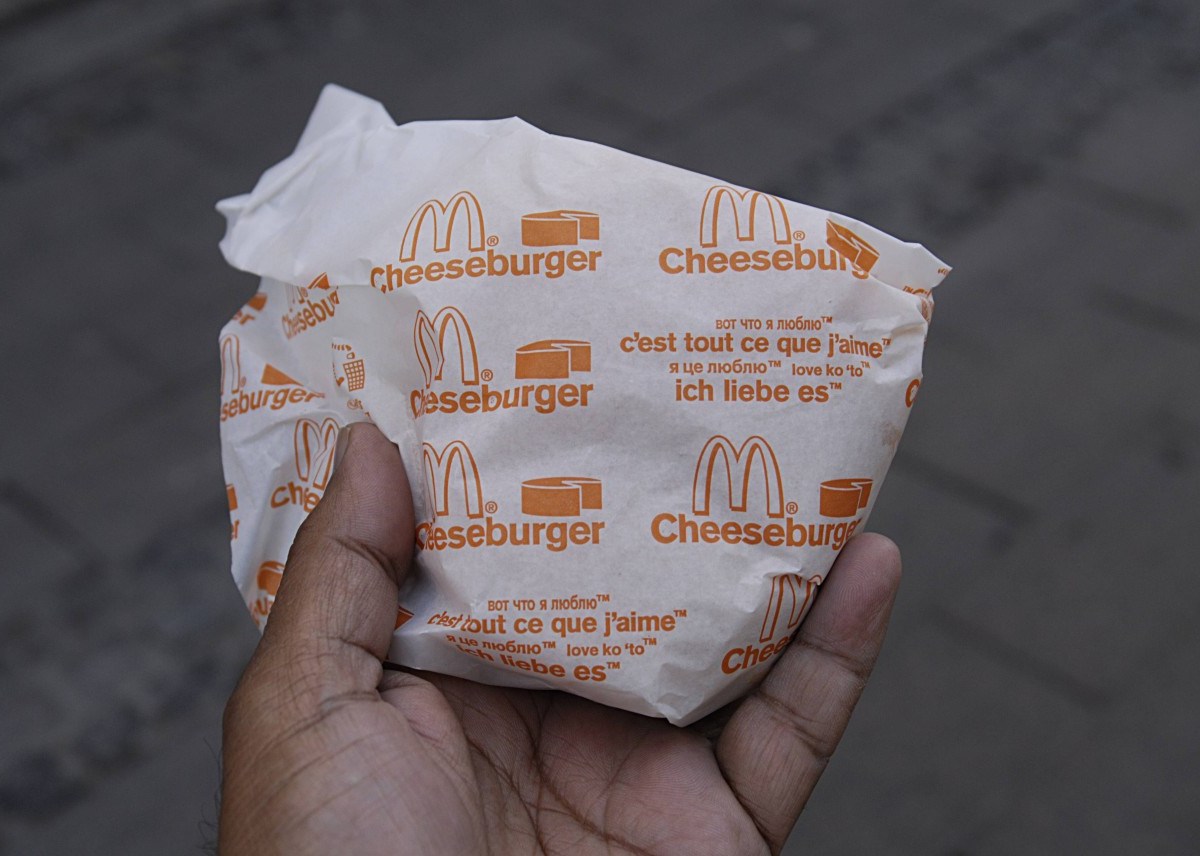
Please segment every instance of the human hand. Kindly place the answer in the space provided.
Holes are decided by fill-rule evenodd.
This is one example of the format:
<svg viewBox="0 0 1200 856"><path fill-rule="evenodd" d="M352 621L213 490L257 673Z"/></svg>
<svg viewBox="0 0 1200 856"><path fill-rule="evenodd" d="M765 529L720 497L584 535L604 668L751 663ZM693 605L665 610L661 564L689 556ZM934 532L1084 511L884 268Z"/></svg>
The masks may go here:
<svg viewBox="0 0 1200 856"><path fill-rule="evenodd" d="M689 728L599 705L565 693L492 687L442 675L382 670L394 624L397 585L410 571L414 525L409 486L396 448L372 425L343 429L337 466L324 497L297 534L266 631L226 709L219 841L221 854L507 854L512 853L755 854L779 851L838 742L882 644L900 574L899 551L882 536L860 535L846 545L801 630L758 689L721 715Z"/></svg>

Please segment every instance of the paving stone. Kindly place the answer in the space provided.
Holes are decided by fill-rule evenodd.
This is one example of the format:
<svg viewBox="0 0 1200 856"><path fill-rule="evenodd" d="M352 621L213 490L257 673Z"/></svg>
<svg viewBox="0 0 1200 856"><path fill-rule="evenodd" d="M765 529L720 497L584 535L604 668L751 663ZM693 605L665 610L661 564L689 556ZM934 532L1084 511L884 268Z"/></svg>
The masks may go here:
<svg viewBox="0 0 1200 856"><path fill-rule="evenodd" d="M1129 108L1114 116L1083 147L1073 167L1080 174L1111 190L1114 204L1127 204L1135 216L1164 217L1169 222L1184 214L1192 220L1200 216L1200 177L1195 169L1195 153L1200 146L1200 111L1195 109L1200 100L1200 81L1185 83L1143 93Z"/></svg>
<svg viewBox="0 0 1200 856"><path fill-rule="evenodd" d="M1005 197L1037 183L1053 161L1070 156L1098 123L1148 88L1176 86L1195 77L1200 65L1200 15L1193 4L1164 1L1134 5L1115 1L1078 4L1031 27L1012 31L977 19L977 28L996 35L985 47L942 69L942 73L874 110L858 114L828 150L799 163L790 178L815 205L848 212L898 235L916 234L928 240L940 232L960 232L971 223L986 220ZM886 92L893 84L891 77L877 88ZM979 14L960 6L958 16Z"/></svg>
<svg viewBox="0 0 1200 856"><path fill-rule="evenodd" d="M1121 436L1177 394L1177 376L1163 375L1162 365L1177 365L1187 377L1189 343L1134 327L1098 299L1114 269L1120 270L1131 245L1161 237L1154 227L1132 226L1108 214L1064 201L1055 194L1030 191L1006 207L993 222L946 248L945 256L960 266L962 275L948 281L931 333L930 385L943 384L954 393L928 396L913 412L914 431L905 441L904 453L935 462L1026 503L1036 512L1057 508L1077 497L1080 486L1094 474L1097 463L1121 455ZM957 359L938 359L939 341L956 350ZM1183 279L1158 280L1164 292L1176 293ZM1065 242L1074 248L1069 255L1060 250ZM993 425L1010 426L1010 430L994 431Z"/></svg>
<svg viewBox="0 0 1200 856"><path fill-rule="evenodd" d="M27 815L45 815L55 812L76 797L83 787L77 772L62 762L61 757L45 751L36 751L21 756L7 763L0 775L0 810L15 812Z"/></svg>
<svg viewBox="0 0 1200 856"><path fill-rule="evenodd" d="M1200 446L1198 425L1175 441L1182 443L1176 459L1163 457L1151 424L1117 437L1121 453L1103 461L1092 478L1079 484L1074 497L1011 550L1003 573L980 575L946 600L950 609L965 621L1098 690L1103 699L1119 694L1154 650L1162 650L1172 630L1191 614L1200 598L1200 580L1191 571L1200 552L1200 535L1194 527L1180 527L1179 512L1200 507L1200 480L1196 476Z"/></svg>
<svg viewBox="0 0 1200 856"><path fill-rule="evenodd" d="M218 381L215 370L210 377L198 377L169 395L152 394L114 415L79 427L54 448L21 461L14 470L27 490L44 504L53 508L117 567L145 545L163 527L185 518L222 496L217 417Z"/></svg>
<svg viewBox="0 0 1200 856"><path fill-rule="evenodd" d="M6 764L0 768L0 800L18 829L37 829L44 815L74 811L73 805L107 804L107 790L97 787L123 772L156 762L159 752L173 753L160 733L186 721L193 733L216 727L217 714L258 637L225 570L228 564L227 519L218 502L210 513L167 529L124 570L104 567L71 590L44 597L59 618L23 656L6 648L0 666L16 702L0 705ZM80 599L90 612L78 618L75 599ZM135 838L130 846L151 846L151 839ZM33 795L27 799L14 796L26 790ZM170 817L181 819L180 806Z"/></svg>
<svg viewBox="0 0 1200 856"><path fill-rule="evenodd" d="M606 60L598 46L578 37L551 16L518 15L510 22L508 10L493 9L486 11L478 4L447 27L443 26L427 47L436 53L422 63L421 71L405 85L392 84L371 97L386 97L386 104L396 120L447 118L501 118L516 114L535 123L541 122L539 107L555 102L563 82L588 76L596 64ZM365 89L381 77L371 73L369 67L357 66L361 71L343 78ZM377 42L371 59L390 51L388 42ZM537 56L537 62L528 62L529 56ZM471 62L464 62L463 57L469 53Z"/></svg>
<svg viewBox="0 0 1200 856"><path fill-rule="evenodd" d="M1200 745L1195 736L1195 712L1200 701L1200 685L1195 666L1200 654L1200 643L1193 629L1200 616L1193 603L1187 626L1177 628L1173 641L1147 660L1121 706L1093 728L1087 740L1065 761L1046 770L1045 775L1029 782L1014 808L969 850L984 856L1030 851L1030 842L1036 842L1039 852L1085 852L1099 856L1143 853L1184 856L1200 851L1200 823L1194 810L1200 798L1195 772L1200 764Z"/></svg>
<svg viewBox="0 0 1200 856"><path fill-rule="evenodd" d="M976 576L996 573L1006 562L1013 542L1025 533L1024 521L1011 519L957 485L944 483L900 459L893 467L881 489L868 529L889 536L901 549L905 573L893 620L897 625L923 621L929 609L971 586Z"/></svg>
<svg viewBox="0 0 1200 856"><path fill-rule="evenodd" d="M54 584L63 580L87 558L80 555L76 545L66 542L41 519L41 509L22 509L20 494L8 486L0 486L0 531L5 535L0 541L0 565L5 571L0 577L0 628L5 628L10 622L18 620L30 603L46 593ZM0 634L8 635L9 630L3 629Z"/></svg>
<svg viewBox="0 0 1200 856"><path fill-rule="evenodd" d="M202 168L202 162L190 149L159 129L149 128L98 141L77 158L40 173L0 185L0 209L6 222L15 224L15 231L0 239L11 278L22 286L13 293L11 308L30 326L37 321L63 320L95 324L119 316L124 304L162 276L163 262L158 250L144 240L144 224L190 186L191 176Z"/></svg>
<svg viewBox="0 0 1200 856"><path fill-rule="evenodd" d="M219 781L220 718L224 700L232 686L216 689L186 717L179 718L156 734L155 747L136 764L119 768L104 777L104 787L91 790L86 800L76 802L52 820L30 821L9 827L12 852L27 854L94 854L121 853L133 856L192 851L215 844L216 797Z"/></svg>
<svg viewBox="0 0 1200 856"><path fill-rule="evenodd" d="M789 69L789 85L782 91L779 107L803 114L828 115L826 122L831 132L845 131L917 94L938 90L941 78L1003 39L1007 32L990 13L981 13L957 2L857 3L816 14L814 47L800 56ZM875 74L862 74L865 64L876 70Z"/></svg>
<svg viewBox="0 0 1200 856"><path fill-rule="evenodd" d="M989 0L963 0L961 5L992 17L1009 25L1023 28L1036 27L1038 23L1070 11L1079 5L1077 0L1017 0L1006 0L1002 3L989 2Z"/></svg>
<svg viewBox="0 0 1200 856"><path fill-rule="evenodd" d="M5 687L4 697L0 701L0 770L0 781L7 783L2 786L16 791L32 756L56 755L54 747L58 742L70 739L79 722L73 711L63 709L67 696L47 675L27 668L33 657L45 656L36 652L27 653L20 662L6 646L4 661L0 665ZM11 798L19 801L19 795Z"/></svg>
<svg viewBox="0 0 1200 856"><path fill-rule="evenodd" d="M705 108L705 102L735 93L752 95L759 87L773 93L795 83L798 59L811 47L817 37L808 14L795 10L762 7L750 16L743 7L716 3L694 4L630 4L623 16L605 7L573 10L582 37L610 46L618 61L608 60L583 85L655 121L668 123Z"/></svg>
<svg viewBox="0 0 1200 856"><path fill-rule="evenodd" d="M121 705L109 714L91 721L77 738L71 749L84 763L93 768L102 770L112 767L133 756L138 746L138 740L144 729L143 719L132 705Z"/></svg>
<svg viewBox="0 0 1200 856"><path fill-rule="evenodd" d="M406 16L395 9L381 21L359 25L373 28L374 39L349 27L343 41L333 38L311 50L302 68L287 60L272 64L251 80L240 84L233 98L223 93L171 120L179 132L225 153L232 153L243 167L244 177L234 192L247 192L261 171L290 152L323 85L333 81L383 102L397 122L443 118L500 118L516 114L537 123L539 106L553 103L561 81L579 73L599 57L597 49L574 37L569 31L546 20L511 21L496 27L499 9L477 4L432 32L407 26ZM532 53L540 58L538 64L526 61ZM463 61L464 52L469 52L470 62Z"/></svg>
<svg viewBox="0 0 1200 856"><path fill-rule="evenodd" d="M1025 779L1051 756L1074 743L1080 712L1071 701L1025 674L1020 665L985 657L966 648L931 622L895 628L838 751L824 775L784 852L835 854L887 853L904 854L952 853L980 827L1003 815L1012 805Z"/></svg>
<svg viewBox="0 0 1200 856"><path fill-rule="evenodd" d="M30 463L48 456L72 455L72 450L63 446L88 438L80 423L115 418L149 382L146 367L125 352L122 344L115 341L110 333L86 323L61 318L39 322L24 316L0 342L0 397L6 404L6 419L10 421L12 439L0 448L0 471L6 475L25 472L30 488L38 487L43 477Z"/></svg>
<svg viewBox="0 0 1200 856"><path fill-rule="evenodd" d="M113 62L115 58L141 50L147 45L188 27L194 27L208 17L227 13L234 4L233 0L193 0L172 4L159 4L138 0L94 0L85 4L75 4L56 15L42 17L10 32L0 68L0 100L7 100L54 86L64 80L84 76Z"/></svg>
<svg viewBox="0 0 1200 856"><path fill-rule="evenodd" d="M1079 233L1077 267L1086 278L1072 283L1073 287L1090 296L1097 308L1120 317L1123 307L1137 303L1159 307L1164 314L1175 313L1180 319L1165 333L1200 342L1194 327L1200 320L1200 297L1191 286L1186 270L1191 247L1200 235L1200 218L1170 221L1127 208L1120 199L1106 198L1098 184L1080 186L1066 170L1049 174L1046 186L1048 208L1066 222L1078 224ZM1140 324L1147 333L1145 320L1130 308L1128 322ZM1181 161L1177 166L1181 173L1187 169ZM1123 302L1113 296L1129 298Z"/></svg>
<svg viewBox="0 0 1200 856"><path fill-rule="evenodd" d="M790 165L828 142L829 131L821 116L780 110L770 103L770 96L738 93L709 114L671 123L646 136L639 146L640 154L745 187L759 188L783 194L785 190L775 186L776 180Z"/></svg>

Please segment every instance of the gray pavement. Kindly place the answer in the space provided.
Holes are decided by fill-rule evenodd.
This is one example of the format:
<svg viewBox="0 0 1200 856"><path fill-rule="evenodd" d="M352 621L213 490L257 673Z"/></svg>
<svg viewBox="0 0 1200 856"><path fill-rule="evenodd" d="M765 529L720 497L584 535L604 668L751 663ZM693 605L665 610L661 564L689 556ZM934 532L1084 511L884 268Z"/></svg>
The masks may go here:
<svg viewBox="0 0 1200 856"><path fill-rule="evenodd" d="M224 227L211 204L250 187L260 171L290 151L322 84L333 80L382 100L397 119L518 115L553 132L583 137L846 213L927 245L957 269L939 293L921 397L871 524L900 542L908 570L886 649L844 742L789 843L788 853L1016 854L1200 853L1200 674L1200 525L1200 296L1193 265L1200 234L1200 8L1191 0L1094 1L854 0L817 9L780 2L615 4L326 2L9 0L0 7L0 252L8 282L0 315L0 395L6 422L0 465L0 853L169 853L194 851L212 837L221 707L257 636L228 577L228 536L217 435L217 330L254 290L252 279L226 268L215 247Z"/></svg>

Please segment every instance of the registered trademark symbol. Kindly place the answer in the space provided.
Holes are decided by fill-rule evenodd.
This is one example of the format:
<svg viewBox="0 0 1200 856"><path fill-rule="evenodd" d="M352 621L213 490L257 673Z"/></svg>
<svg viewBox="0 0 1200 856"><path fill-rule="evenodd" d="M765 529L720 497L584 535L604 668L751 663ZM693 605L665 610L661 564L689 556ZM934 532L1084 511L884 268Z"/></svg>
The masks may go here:
<svg viewBox="0 0 1200 856"><path fill-rule="evenodd" d="M485 505L485 509L486 513L490 514L494 514L498 511L498 506L496 502L492 501L488 501Z"/></svg>
<svg viewBox="0 0 1200 856"><path fill-rule="evenodd" d="M798 513L798 504L795 502L788 502L785 510L788 515L794 515Z"/></svg>
<svg viewBox="0 0 1200 856"><path fill-rule="evenodd" d="M496 246L499 242L498 236L493 235L488 237L486 241L487 245L492 247Z"/></svg>
<svg viewBox="0 0 1200 856"><path fill-rule="evenodd" d="M806 235L803 230L798 230L793 233L793 238L797 241L801 241L805 239Z"/></svg>
<svg viewBox="0 0 1200 856"><path fill-rule="evenodd" d="M485 382L489 382L493 380L494 375L491 369L485 369L480 372L481 379Z"/></svg>

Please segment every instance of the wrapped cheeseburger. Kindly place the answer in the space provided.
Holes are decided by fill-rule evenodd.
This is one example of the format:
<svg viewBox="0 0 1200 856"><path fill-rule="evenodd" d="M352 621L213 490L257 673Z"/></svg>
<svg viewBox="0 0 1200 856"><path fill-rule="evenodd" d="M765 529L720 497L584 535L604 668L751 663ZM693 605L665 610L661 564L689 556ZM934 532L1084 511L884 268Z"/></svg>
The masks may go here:
<svg viewBox="0 0 1200 856"><path fill-rule="evenodd" d="M492 684L557 689L684 725L736 698L757 683L795 634L840 548L865 525L917 394L933 288L949 270L922 246L901 242L855 220L582 141L548 135L518 120L417 122L397 127L378 103L333 86L326 88L293 155L265 172L252 193L220 203L229 224L222 248L230 264L263 277L260 289L222 332L222 447L233 525L233 575L256 621L265 624L291 540L327 484L338 427L370 419L402 450L416 510L416 570L400 594L391 660Z"/></svg>

